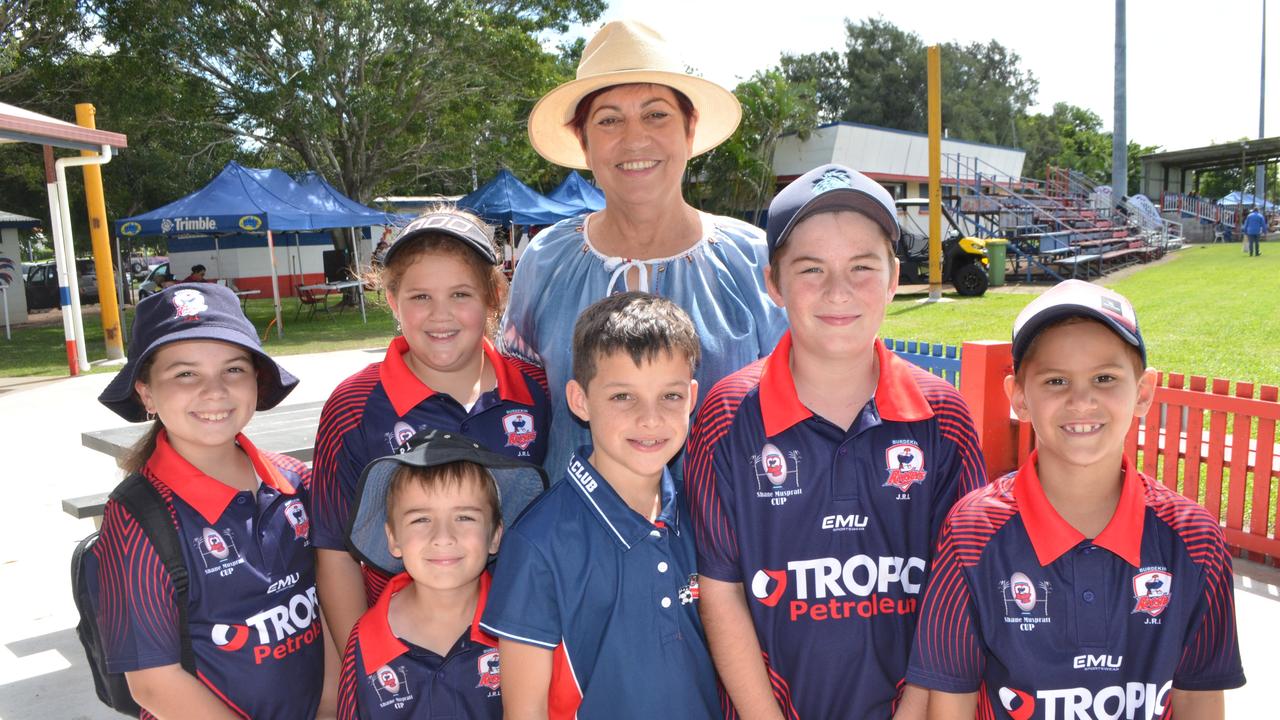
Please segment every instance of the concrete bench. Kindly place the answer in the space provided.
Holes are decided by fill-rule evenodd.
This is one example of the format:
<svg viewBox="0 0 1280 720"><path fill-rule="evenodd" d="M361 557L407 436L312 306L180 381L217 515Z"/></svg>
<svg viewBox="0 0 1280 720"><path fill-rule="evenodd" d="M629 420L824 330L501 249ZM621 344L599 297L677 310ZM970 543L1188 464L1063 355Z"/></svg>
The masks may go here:
<svg viewBox="0 0 1280 720"><path fill-rule="evenodd" d="M323 402L313 402L280 407L258 412L243 431L259 449L285 454L310 464L313 457L315 437ZM147 423L82 433L82 446L107 454L117 460L123 459L150 427ZM110 491L62 499L63 511L78 519L95 518L95 525L99 524Z"/></svg>

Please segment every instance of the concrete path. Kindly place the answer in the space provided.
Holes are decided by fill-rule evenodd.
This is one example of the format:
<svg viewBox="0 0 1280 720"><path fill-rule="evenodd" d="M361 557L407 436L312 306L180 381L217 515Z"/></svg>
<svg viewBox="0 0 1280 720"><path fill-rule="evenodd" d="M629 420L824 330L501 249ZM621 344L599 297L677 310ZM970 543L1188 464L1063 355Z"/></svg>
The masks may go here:
<svg viewBox="0 0 1280 720"><path fill-rule="evenodd" d="M12 386L0 395L0 464L3 489L0 493L0 720L25 718L114 720L122 717L98 703L74 629L76 616L70 593L69 560L76 543L94 529L91 520L76 520L62 513L60 499L110 490L121 476L108 457L81 447L80 432L120 426L121 420L96 402L96 397L114 375L96 374L57 381ZM1277 711L1268 685L1280 672L1280 571L1237 560L1236 599L1245 669L1252 683L1227 694L1228 718L1273 717ZM323 401L339 381L383 355L382 348L283 357L281 363L303 381L286 403Z"/></svg>

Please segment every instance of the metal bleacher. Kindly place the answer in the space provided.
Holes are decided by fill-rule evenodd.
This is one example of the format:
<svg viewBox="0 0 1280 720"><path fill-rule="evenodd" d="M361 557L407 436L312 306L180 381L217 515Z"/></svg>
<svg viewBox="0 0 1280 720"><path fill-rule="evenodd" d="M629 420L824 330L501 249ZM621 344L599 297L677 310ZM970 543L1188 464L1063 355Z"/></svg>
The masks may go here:
<svg viewBox="0 0 1280 720"><path fill-rule="evenodd" d="M943 154L944 195L963 233L978 237L1002 237L1008 239L1009 276L1027 282L1099 277L1123 266L1156 259L1168 251L1182 245L1182 224L1160 218L1154 207L1126 197L1113 204L1110 189L1069 168L1048 167L1045 181L1005 175L977 158L954 154Z"/></svg>

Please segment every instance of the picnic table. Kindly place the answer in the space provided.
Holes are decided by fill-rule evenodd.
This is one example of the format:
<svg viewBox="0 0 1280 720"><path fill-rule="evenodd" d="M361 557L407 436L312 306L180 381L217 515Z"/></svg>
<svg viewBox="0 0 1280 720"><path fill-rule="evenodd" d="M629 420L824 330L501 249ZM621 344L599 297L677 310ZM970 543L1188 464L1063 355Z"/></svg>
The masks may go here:
<svg viewBox="0 0 1280 720"><path fill-rule="evenodd" d="M307 463L313 459L315 435L323 402L313 402L278 407L271 410L257 412L243 431L259 449L285 454ZM81 433L81 440L84 447L104 453L118 460L126 456L133 446L150 429L148 424L141 423L120 427ZM61 500L64 512L77 518L93 517L99 523L110 491Z"/></svg>
<svg viewBox="0 0 1280 720"><path fill-rule="evenodd" d="M366 310L362 288L363 280L345 280L298 286L300 304L308 304L312 306L311 311L312 316L318 303L321 309L328 313L328 306L324 299L331 293L339 292L351 288L357 288L355 294L359 296L358 303L361 311L362 321L367 324ZM310 299L304 300L304 296Z"/></svg>

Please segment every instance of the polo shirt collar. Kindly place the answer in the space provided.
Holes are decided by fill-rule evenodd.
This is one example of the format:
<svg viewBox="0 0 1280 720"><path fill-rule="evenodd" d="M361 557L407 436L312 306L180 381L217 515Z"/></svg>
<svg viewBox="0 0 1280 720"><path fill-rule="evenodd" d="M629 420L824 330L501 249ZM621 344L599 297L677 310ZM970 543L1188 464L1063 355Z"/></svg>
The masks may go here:
<svg viewBox="0 0 1280 720"><path fill-rule="evenodd" d="M379 377L397 415L403 418L414 408L437 393L421 381L407 365L403 356L410 350L407 341L403 336L397 336L390 344L379 368ZM489 364L493 367L497 380L498 395L502 400L528 405L533 405L532 395L518 370L502 356L487 338L482 338L482 349Z"/></svg>
<svg viewBox="0 0 1280 720"><path fill-rule="evenodd" d="M161 430L156 439L156 447L146 464L148 473L167 486L186 503L191 506L209 523L216 522L240 491L208 476L187 461L169 444L166 430ZM235 441L249 458L257 476L264 484L286 495L293 495L296 491L292 484L285 478L273 464L265 462L257 448L242 434L237 434Z"/></svg>
<svg viewBox="0 0 1280 720"><path fill-rule="evenodd" d="M639 544L657 528L664 527L679 535L678 493L669 470L664 468L660 484L661 510L653 523L635 511L626 504L608 482L588 461L592 451L591 446L583 446L571 457L566 474L575 490L585 503L607 528L611 537L626 551Z"/></svg>
<svg viewBox="0 0 1280 720"><path fill-rule="evenodd" d="M392 596L414 582L407 572L402 572L392 578L374 606L360 619L358 640L361 657L366 672L372 672L408 651L408 646L394 634L389 624L389 607ZM484 632L478 625L484 610L491 582L490 574L486 570L479 578L479 592L475 611L469 633L469 640L490 647L497 647L497 639Z"/></svg>
<svg viewBox="0 0 1280 720"><path fill-rule="evenodd" d="M1014 493L1022 519L1040 564L1046 567L1085 539L1084 535L1064 520L1048 500L1037 474L1036 467L1037 452L1033 452L1014 478ZM1096 545L1105 548L1135 567L1139 567L1142 534L1145 514L1145 490L1142 479L1126 456L1123 460L1124 479L1118 504L1110 521L1092 542Z"/></svg>
<svg viewBox="0 0 1280 720"><path fill-rule="evenodd" d="M762 417L766 436L773 437L814 415L799 399L790 366L792 339L789 329L782 337L771 355L766 359L759 385L759 393ZM883 420L898 422L914 422L933 418L932 408L912 376L910 364L891 351L877 338L874 345L879 371L874 398L876 408Z"/></svg>

